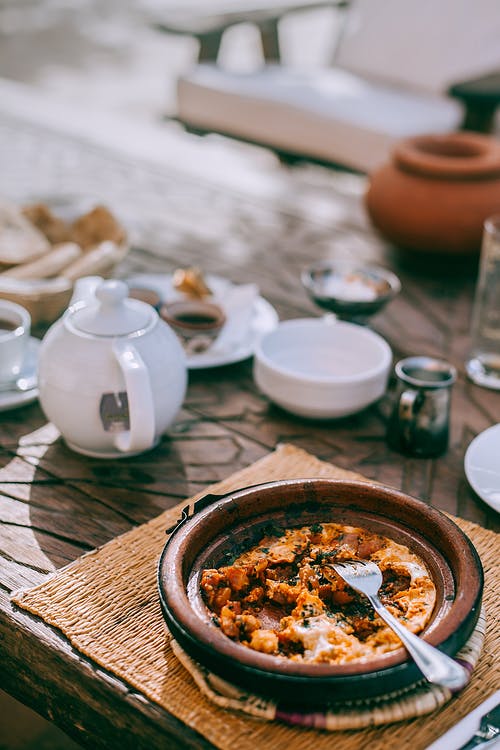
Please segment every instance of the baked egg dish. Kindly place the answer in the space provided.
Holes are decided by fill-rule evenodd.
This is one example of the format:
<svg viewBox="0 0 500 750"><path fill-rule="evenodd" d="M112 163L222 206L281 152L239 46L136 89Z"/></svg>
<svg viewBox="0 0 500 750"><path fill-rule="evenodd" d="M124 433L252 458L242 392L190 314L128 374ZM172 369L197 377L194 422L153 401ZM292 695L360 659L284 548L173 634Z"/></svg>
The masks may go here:
<svg viewBox="0 0 500 750"><path fill-rule="evenodd" d="M374 611L366 598L349 587L330 567L331 563L355 559L370 560L376 563L382 571L383 581L379 594L381 601L402 624L414 633L420 633L429 622L436 602L436 590L430 574L423 561L407 547L389 538L362 528L336 523L315 523L308 526L284 529L271 525L265 529L259 543L242 552L238 552L227 564L201 571L200 585L202 596L211 614L212 621L227 637L250 649L299 662L337 664L364 662L401 647L401 641Z"/></svg>

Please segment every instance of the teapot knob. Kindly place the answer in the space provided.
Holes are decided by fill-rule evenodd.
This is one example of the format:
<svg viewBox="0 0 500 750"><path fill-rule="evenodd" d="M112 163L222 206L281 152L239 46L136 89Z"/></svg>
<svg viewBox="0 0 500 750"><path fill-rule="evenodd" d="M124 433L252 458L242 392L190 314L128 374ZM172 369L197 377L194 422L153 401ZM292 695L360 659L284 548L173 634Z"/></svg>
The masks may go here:
<svg viewBox="0 0 500 750"><path fill-rule="evenodd" d="M95 296L103 305L116 306L120 305L124 299L128 297L129 290L127 284L122 281L116 280L109 280L111 281L106 281L99 285L95 292Z"/></svg>

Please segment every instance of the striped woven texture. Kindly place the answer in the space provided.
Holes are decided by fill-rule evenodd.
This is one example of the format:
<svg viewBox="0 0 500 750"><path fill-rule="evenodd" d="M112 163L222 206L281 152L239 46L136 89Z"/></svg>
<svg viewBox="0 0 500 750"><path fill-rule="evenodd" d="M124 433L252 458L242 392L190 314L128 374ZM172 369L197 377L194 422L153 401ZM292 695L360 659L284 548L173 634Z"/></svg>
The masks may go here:
<svg viewBox="0 0 500 750"><path fill-rule="evenodd" d="M500 677L496 657L500 640L497 624L500 620L498 552L498 535L470 522L455 519L475 545L481 557L485 571L484 605L488 624L483 648L471 681L461 694L444 705L421 717L351 731L339 730L335 734L310 728L288 726L281 722L258 719L218 706L204 694L172 650L159 605L156 584L156 565L165 541L165 530L177 520L184 503L83 556L38 586L13 596L14 602L62 631L76 649L125 681L205 737L220 750L325 750L335 744L335 750L383 750L392 745L401 749L422 750L499 687ZM340 469L290 445L282 445L273 453L203 492L221 493L264 481L311 477L362 479L359 475ZM393 721L404 717L395 715Z"/></svg>
<svg viewBox="0 0 500 750"><path fill-rule="evenodd" d="M387 724L427 714L442 706L450 700L452 695L449 689L429 684L423 679L418 685L370 700L351 700L328 710L309 711L302 713L281 708L279 703L244 691L213 674L191 659L182 649L175 640L171 640L171 647L179 660L189 672L205 696L217 706L235 711L239 711L251 716L271 721L283 721L294 726L304 726L331 731L354 729ZM472 672L478 661L484 642L486 620L484 610L480 615L474 631L467 642L457 656L461 663L466 663Z"/></svg>

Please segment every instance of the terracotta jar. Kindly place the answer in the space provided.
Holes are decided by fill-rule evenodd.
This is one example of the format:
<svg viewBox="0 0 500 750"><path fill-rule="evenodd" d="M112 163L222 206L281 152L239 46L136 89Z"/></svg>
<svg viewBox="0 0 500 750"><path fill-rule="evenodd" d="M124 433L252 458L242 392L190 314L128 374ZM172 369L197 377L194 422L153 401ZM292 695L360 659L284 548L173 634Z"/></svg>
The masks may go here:
<svg viewBox="0 0 500 750"><path fill-rule="evenodd" d="M382 234L400 248L431 253L446 253L464 255L476 253L480 250L483 222L488 216L500 212L500 143L492 137L463 132L443 135L429 135L410 138L396 145L390 162L373 173L366 196L366 206L373 223Z"/></svg>

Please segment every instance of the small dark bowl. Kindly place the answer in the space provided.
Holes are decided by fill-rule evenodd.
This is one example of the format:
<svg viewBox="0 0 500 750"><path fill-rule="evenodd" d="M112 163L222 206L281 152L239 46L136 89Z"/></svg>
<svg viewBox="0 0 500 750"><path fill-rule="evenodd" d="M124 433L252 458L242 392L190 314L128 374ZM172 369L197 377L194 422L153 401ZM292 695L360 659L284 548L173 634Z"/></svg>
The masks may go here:
<svg viewBox="0 0 500 750"><path fill-rule="evenodd" d="M343 319L356 322L362 322L372 315L380 311L401 289L401 283L395 274L379 266L371 265L357 265L347 261L332 261L318 264L304 271L301 276L302 283L315 303L319 306L336 314ZM374 296L370 299L357 298L356 295L349 297L348 291L349 285L354 280ZM332 287L333 283L344 283L346 291L344 295L336 294Z"/></svg>
<svg viewBox="0 0 500 750"><path fill-rule="evenodd" d="M196 336L203 335L210 337L216 337L226 321L225 313L219 305L202 300L194 299L192 300L181 300L163 304L160 310L160 314L163 320L170 325L181 338L188 340Z"/></svg>
<svg viewBox="0 0 500 750"><path fill-rule="evenodd" d="M301 663L251 650L225 636L211 621L211 614L200 595L201 570L223 564L225 554L257 543L264 534L263 528L271 522L287 527L332 521L362 527L387 536L407 546L424 560L436 585L437 603L423 638L452 656L464 645L474 628L479 615L483 585L482 566L472 543L452 521L435 509L399 491L371 483L321 479L304 479L276 482L249 487L221 497L208 496L195 504L195 516L187 508L182 521L172 532L160 559L158 577L161 606L169 630L189 655L218 675L246 689L295 705L317 707L326 703L378 695L410 685L423 677L402 648L366 662L337 665Z"/></svg>

